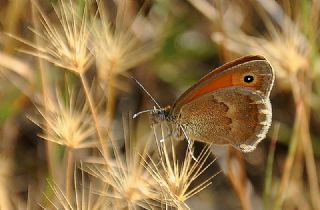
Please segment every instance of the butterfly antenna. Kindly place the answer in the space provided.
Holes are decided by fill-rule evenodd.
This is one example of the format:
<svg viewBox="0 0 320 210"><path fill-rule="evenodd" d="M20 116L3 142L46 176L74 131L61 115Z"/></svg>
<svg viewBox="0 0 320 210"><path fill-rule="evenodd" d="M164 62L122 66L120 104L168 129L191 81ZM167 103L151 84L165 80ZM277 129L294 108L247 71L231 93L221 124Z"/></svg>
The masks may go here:
<svg viewBox="0 0 320 210"><path fill-rule="evenodd" d="M156 109L150 109L152 110L147 110L141 111L133 115L133 119L140 115L141 114L151 112L152 112Z"/></svg>
<svg viewBox="0 0 320 210"><path fill-rule="evenodd" d="M161 108L160 106L152 96L144 87L138 80L133 77L131 77L134 81L135 79L135 81L145 92L156 105L160 110ZM146 111L142 111L143 114L145 112L147 112L151 110L147 110ZM141 113L140 111L139 113L136 114L138 114Z"/></svg>

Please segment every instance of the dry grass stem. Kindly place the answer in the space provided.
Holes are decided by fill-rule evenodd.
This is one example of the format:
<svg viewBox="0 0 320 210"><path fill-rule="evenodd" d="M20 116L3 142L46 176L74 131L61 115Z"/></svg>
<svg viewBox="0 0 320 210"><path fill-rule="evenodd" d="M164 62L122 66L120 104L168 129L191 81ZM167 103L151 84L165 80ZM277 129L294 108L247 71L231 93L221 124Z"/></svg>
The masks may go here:
<svg viewBox="0 0 320 210"><path fill-rule="evenodd" d="M94 192L93 187L91 182L87 181L84 172L81 170L80 176L77 172L77 168L75 168L73 172L72 178L74 179L74 184L73 189L75 193L74 193L73 197L69 198L66 193L62 191L60 187L55 183L51 181L47 181L50 187L54 194L54 199L45 195L46 199L49 203L45 204L41 204L44 209L52 208L57 209L62 209L60 208L74 210L78 209L85 210L106 210L110 208L110 204L98 194Z"/></svg>
<svg viewBox="0 0 320 210"><path fill-rule="evenodd" d="M271 141L270 147L268 152L267 167L265 178L265 182L264 186L263 203L264 208L269 209L271 208L271 203L269 202L273 199L272 196L271 192L272 190L273 172L274 158L276 146L276 141L277 143L279 133L280 125L278 122L274 127L273 135Z"/></svg>
<svg viewBox="0 0 320 210"><path fill-rule="evenodd" d="M9 70L13 72L14 72L27 80L28 80L31 82L34 80L35 74L32 70L30 66L26 63L22 62L18 59L8 55L0 52L0 66ZM2 68L0 71L3 72Z"/></svg>

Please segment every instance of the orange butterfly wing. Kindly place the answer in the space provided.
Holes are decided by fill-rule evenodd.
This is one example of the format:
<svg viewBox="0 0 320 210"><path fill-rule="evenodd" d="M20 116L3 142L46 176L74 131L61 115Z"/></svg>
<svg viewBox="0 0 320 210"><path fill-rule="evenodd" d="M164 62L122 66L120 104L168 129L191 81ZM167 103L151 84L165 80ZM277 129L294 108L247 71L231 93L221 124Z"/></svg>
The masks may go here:
<svg viewBox="0 0 320 210"><path fill-rule="evenodd" d="M264 57L260 56L246 56L228 63L216 69L209 73L201 79L194 85L182 94L178 99L173 106L173 113L178 112L183 105L188 103L206 94L214 91L221 88L227 87L238 86L251 88L257 91L261 92L262 95L269 96L270 91L274 80L274 76L272 68L268 62ZM257 77L254 82L250 83L245 83L243 80L243 76L251 73Z"/></svg>

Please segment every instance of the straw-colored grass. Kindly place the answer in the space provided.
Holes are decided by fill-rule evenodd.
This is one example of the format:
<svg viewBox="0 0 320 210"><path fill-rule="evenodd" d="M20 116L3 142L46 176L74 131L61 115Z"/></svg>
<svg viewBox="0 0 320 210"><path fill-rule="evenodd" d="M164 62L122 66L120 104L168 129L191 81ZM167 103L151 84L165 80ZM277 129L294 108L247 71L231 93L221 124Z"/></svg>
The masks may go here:
<svg viewBox="0 0 320 210"><path fill-rule="evenodd" d="M0 61L0 167L0 209L190 209L195 206L199 209L266 209L281 210L320 209L320 148L318 127L320 123L319 23L320 5L317 1L262 0L236 1L228 0L142 1L120 0L60 0L56 1L20 0L0 2L0 40L1 44ZM252 153L244 154L228 146L191 144L186 147L187 141L177 141L171 134L170 125L155 125L142 114L132 120L133 114L143 110L152 110L154 99L146 98L154 95L157 101L169 103L192 83L219 65L236 57L248 54L258 54L266 57L274 68L276 80L271 96L273 107L273 125L266 140ZM145 87L141 89L130 76L135 78Z"/></svg>

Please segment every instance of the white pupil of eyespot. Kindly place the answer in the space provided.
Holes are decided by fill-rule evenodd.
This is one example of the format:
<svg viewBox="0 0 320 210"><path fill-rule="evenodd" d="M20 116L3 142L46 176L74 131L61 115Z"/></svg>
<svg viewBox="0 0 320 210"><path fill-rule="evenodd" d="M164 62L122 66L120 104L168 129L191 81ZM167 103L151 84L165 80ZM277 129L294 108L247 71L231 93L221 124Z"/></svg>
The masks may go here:
<svg viewBox="0 0 320 210"><path fill-rule="evenodd" d="M251 75L248 75L244 77L244 81L247 83L249 83L253 81L254 79L255 78Z"/></svg>

